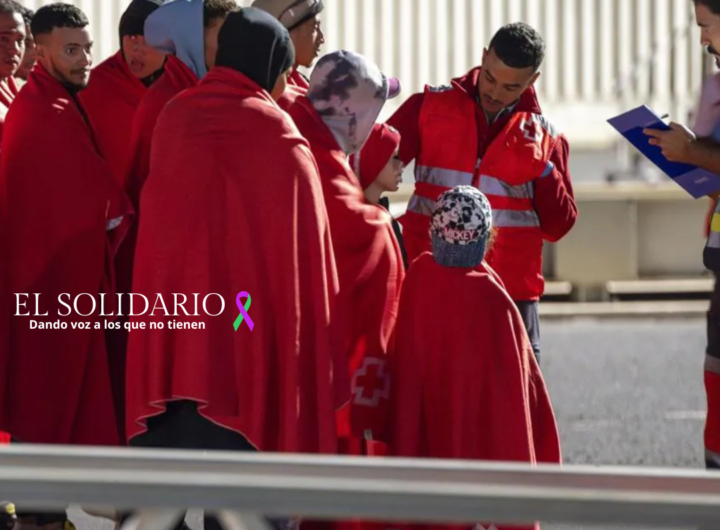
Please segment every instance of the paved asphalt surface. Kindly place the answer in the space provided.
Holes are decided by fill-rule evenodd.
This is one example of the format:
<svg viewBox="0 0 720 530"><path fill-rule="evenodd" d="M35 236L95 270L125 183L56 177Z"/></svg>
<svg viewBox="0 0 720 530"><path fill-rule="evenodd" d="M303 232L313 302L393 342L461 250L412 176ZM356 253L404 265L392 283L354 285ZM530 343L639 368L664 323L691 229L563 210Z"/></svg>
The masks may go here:
<svg viewBox="0 0 720 530"><path fill-rule="evenodd" d="M665 466L703 468L702 433L705 405L702 381L702 370L704 357L705 325L701 319L581 320L544 322L542 329L543 367L559 423L566 463L611 465ZM87 517L76 517L79 530L111 530L111 526ZM194 530L201 530L200 518L191 515L189 521ZM570 530L567 526L544 524L545 530Z"/></svg>
<svg viewBox="0 0 720 530"><path fill-rule="evenodd" d="M579 464L688 467L703 468L702 432L706 407L702 379L705 337L705 322L699 319L675 320L652 320L600 321L578 321L546 323L542 329L543 367L559 423L565 462ZM546 524L543 529L565 530L571 527Z"/></svg>

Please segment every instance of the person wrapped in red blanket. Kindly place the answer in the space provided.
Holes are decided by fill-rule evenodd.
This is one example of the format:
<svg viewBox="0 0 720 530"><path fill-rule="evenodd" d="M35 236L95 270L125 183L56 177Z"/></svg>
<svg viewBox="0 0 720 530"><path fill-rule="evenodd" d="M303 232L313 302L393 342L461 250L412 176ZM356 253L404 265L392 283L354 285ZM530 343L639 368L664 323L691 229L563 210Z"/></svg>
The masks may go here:
<svg viewBox="0 0 720 530"><path fill-rule="evenodd" d="M384 355L397 314L398 297L404 273L402 257L392 226L392 218L386 210L365 200L362 188L348 161L348 156L359 151L371 133L373 126L387 99L400 93L399 82L382 74L378 67L360 55L345 51L339 51L323 56L313 71L307 96L287 92L282 100L303 136L308 140L319 169L329 218L340 286L340 299L332 318L342 328L345 339L342 354L347 365L346 375L349 379L361 365L366 354ZM347 441L350 436L348 407L344 407L339 416L339 437ZM346 447L342 452L357 452Z"/></svg>
<svg viewBox="0 0 720 530"><path fill-rule="evenodd" d="M122 15L119 25L119 32L121 47L116 53L101 63L92 70L89 85L80 97L94 125L100 152L119 181L124 184L130 150L131 130L134 116L141 101L149 88L164 74L165 55L146 44L144 36L144 26L146 18L160 6L157 0L132 0Z"/></svg>
<svg viewBox="0 0 720 530"><path fill-rule="evenodd" d="M131 331L128 350L127 429L131 445L212 449L331 453L336 450L332 353L338 349L329 330L331 306L338 289L326 212L317 170L307 143L274 100L284 91L286 75L294 63L294 53L288 33L271 15L250 7L229 14L220 32L216 65L197 86L185 91L164 107L154 133L150 175L142 196L133 292L173 300L173 293L208 297L207 310L183 320L204 324L204 329L182 330L168 325L177 318L159 310L134 320L165 323L162 330L139 329ZM250 317L236 327L238 304L245 304ZM215 292L228 302L222 307Z"/></svg>
<svg viewBox="0 0 720 530"><path fill-rule="evenodd" d="M379 123L374 126L371 134L361 150L349 158L349 162L360 182L366 199L371 204L377 204L390 213L390 202L388 197L382 195L386 192L397 192L402 179L403 165L398 156L400 141L399 132L387 124ZM402 254L405 270L409 268L400 225L393 217L392 222L394 232Z"/></svg>
<svg viewBox="0 0 720 530"><path fill-rule="evenodd" d="M442 194L437 201L431 217L431 241L433 251L422 254L411 265L402 290L399 316L387 367L380 360L374 360L372 373L365 374L362 391L355 394L354 411L387 406L389 416L385 423L381 414L375 417L376 424L356 425L359 429L375 431L387 442L389 456L561 464L561 453L557 426L549 397L520 315L497 276L483 260L492 238L492 216L489 201L476 187L458 186ZM417 528L449 529L463 526L419 525ZM491 522L479 522L482 527L489 528Z"/></svg>
<svg viewBox="0 0 720 530"><path fill-rule="evenodd" d="M145 38L148 45L167 54L165 73L148 91L137 110L132 127L130 154L126 177L126 186L133 205L137 208L141 191L149 171L152 134L161 111L170 100L185 89L195 86L214 65L217 48L217 36L227 15L239 7L234 0L170 0L149 16L145 24Z"/></svg>
<svg viewBox="0 0 720 530"><path fill-rule="evenodd" d="M217 34L228 13L237 8L235 0L173 0L162 5L146 18L144 32L145 44L167 55L163 75L149 87L134 113L128 151L124 166L125 174L123 180L126 192L136 213L136 222L131 226L115 260L118 289L122 292L131 292L134 254L140 217L139 204L141 191L149 172L152 135L160 112L172 98L187 88L196 86L199 81L214 64L217 47ZM125 369L128 330L124 328L109 331L114 390L119 402L124 403ZM127 298L122 313L128 316ZM128 317L123 317L120 322L124 325Z"/></svg>
<svg viewBox="0 0 720 530"><path fill-rule="evenodd" d="M112 260L133 214L128 201L96 146L93 131L76 94L87 85L92 44L85 15L72 5L58 3L40 8L32 20L32 31L37 41L39 61L11 107L3 134L0 173L0 204L2 239L2 334L8 333L0 347L0 391L0 426L27 443L95 445L116 445L118 437L105 342L106 316L114 313L115 290ZM39 326L53 325L52 329L33 329L33 321ZM102 294L104 298L103 317L100 308Z"/></svg>

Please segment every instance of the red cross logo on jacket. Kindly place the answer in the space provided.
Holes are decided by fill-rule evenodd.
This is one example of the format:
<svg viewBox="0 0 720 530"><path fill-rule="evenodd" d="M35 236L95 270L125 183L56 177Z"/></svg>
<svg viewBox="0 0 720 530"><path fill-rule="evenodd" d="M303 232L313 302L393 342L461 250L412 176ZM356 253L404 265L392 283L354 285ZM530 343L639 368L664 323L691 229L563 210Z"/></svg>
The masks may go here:
<svg viewBox="0 0 720 530"><path fill-rule="evenodd" d="M390 383L390 379L386 369L387 367L386 362L382 359L370 357L366 357L362 365L354 375L352 385L354 397L354 404L375 407L379 405L380 399L389 399Z"/></svg>

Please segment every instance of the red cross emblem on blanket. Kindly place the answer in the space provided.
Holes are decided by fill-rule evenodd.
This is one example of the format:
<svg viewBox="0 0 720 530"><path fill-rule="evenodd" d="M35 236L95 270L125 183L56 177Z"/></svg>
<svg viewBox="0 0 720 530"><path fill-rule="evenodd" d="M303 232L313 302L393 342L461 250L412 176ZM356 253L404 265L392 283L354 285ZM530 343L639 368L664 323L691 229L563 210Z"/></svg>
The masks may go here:
<svg viewBox="0 0 720 530"><path fill-rule="evenodd" d="M352 384L355 404L367 406L377 407L381 399L389 399L390 382L386 362L381 359L367 357L360 368L355 373Z"/></svg>
<svg viewBox="0 0 720 530"><path fill-rule="evenodd" d="M543 131L541 126L537 122L535 116L529 119L523 118L521 122L521 129L525 138L531 141L540 143L543 138Z"/></svg>

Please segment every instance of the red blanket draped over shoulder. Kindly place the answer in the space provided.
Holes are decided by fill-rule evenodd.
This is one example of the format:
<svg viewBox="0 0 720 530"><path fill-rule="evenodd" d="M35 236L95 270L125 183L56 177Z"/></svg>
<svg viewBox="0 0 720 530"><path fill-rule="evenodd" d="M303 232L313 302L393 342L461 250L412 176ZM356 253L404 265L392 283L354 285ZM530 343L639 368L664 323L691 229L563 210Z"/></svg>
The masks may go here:
<svg viewBox="0 0 720 530"><path fill-rule="evenodd" d="M437 264L431 253L424 253L410 268L403 287L393 349L389 357L391 384L389 429L389 454L394 456L538 463L561 463L560 446L556 422L544 381L534 357L521 317L507 293L496 280L491 270L484 264L476 270L443 267ZM450 529L454 527L422 525L416 528Z"/></svg>
<svg viewBox="0 0 720 530"><path fill-rule="evenodd" d="M150 174L143 191L133 287L134 293L144 293L154 300L157 292L172 304L172 293L186 293L191 314L193 293L200 293L200 317L166 317L163 310L137 322L165 322L164 330L132 330L129 337L127 402L129 438L145 430L145 418L162 413L167 401L180 398L198 401L200 414L225 427L244 434L260 451L333 452L336 447L334 413L332 351L338 347L330 340L330 308L337 289L330 236L317 170L307 144L269 95L244 76L227 68L215 67L199 85L174 98L162 112L155 129ZM239 314L235 298L241 291L250 293L253 330L244 321L236 331L233 324ZM201 299L210 293L219 293L227 303L218 317L205 316ZM168 330L170 320L204 322L204 330ZM208 311L215 314L222 310L217 295L209 298Z"/></svg>
<svg viewBox="0 0 720 530"><path fill-rule="evenodd" d="M77 298L79 311L86 315L92 311L91 298L107 292L105 314L114 310L112 257L132 217L129 203L97 150L91 129L70 93L40 66L36 66L8 114L2 141L0 208L2 214L3 304L7 334L0 372L5 391L0 406L0 426L25 442L73 444L116 444L118 440L110 384L102 318L98 307L93 315L84 317L59 302L59 295L66 293L62 300L71 307ZM67 329L31 329L30 320L42 323L60 321L67 324ZM19 309L14 293L39 293L39 304L33 297L21 298ZM75 322L84 322L88 329L73 328ZM9 316L19 312L33 316Z"/></svg>
<svg viewBox="0 0 720 530"><path fill-rule="evenodd" d="M167 103L185 89L196 86L199 81L195 74L179 59L174 56L168 56L165 67L165 71L161 78L150 87L138 108L133 122L130 146L129 162L126 177L126 184L129 196L135 206L139 205L139 198L142 187L149 173L151 144L152 137L159 115Z"/></svg>
<svg viewBox="0 0 720 530"><path fill-rule="evenodd" d="M131 131L134 116L139 105L147 90L144 84L132 74L121 52L121 50L100 64L92 70L88 87L80 94L80 98L94 126L97 140L101 153L111 168L118 181L124 183L130 150Z"/></svg>
<svg viewBox="0 0 720 530"><path fill-rule="evenodd" d="M136 222L130 227L126 238L119 250L116 259L117 284L119 292L130 293L132 289L132 274L138 225L140 220L139 203L140 192L149 172L151 143L152 135L160 112L171 99L185 89L196 85L198 80L193 72L174 56L168 56L163 75L149 88L137 107L132 124L132 131L125 168L124 186L136 213ZM124 403L125 374L126 362L127 330L121 329L110 332L112 338L110 342L113 379L117 399ZM124 414L124 410L120 408L118 412ZM124 315L128 314L127 306Z"/></svg>
<svg viewBox="0 0 720 530"><path fill-rule="evenodd" d="M309 88L309 82L298 70L296 66L288 77L288 86L296 89L300 89L298 91L305 94Z"/></svg>
<svg viewBox="0 0 720 530"><path fill-rule="evenodd" d="M340 301L335 316L345 331L346 341L344 351L347 359L349 376L353 376L367 356L381 356L385 354L395 322L400 289L404 275L402 256L392 229L392 221L387 211L376 205L367 204L359 183L334 137L306 97L287 93L282 101L304 137L308 139L319 168L331 229L340 285ZM345 414L340 414L340 436L349 435L348 419Z"/></svg>

